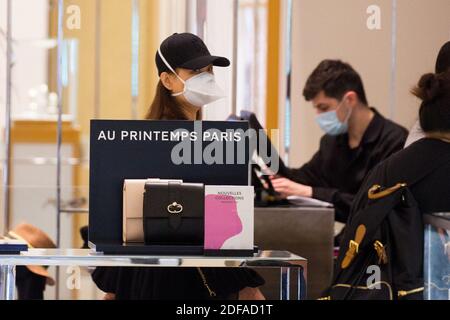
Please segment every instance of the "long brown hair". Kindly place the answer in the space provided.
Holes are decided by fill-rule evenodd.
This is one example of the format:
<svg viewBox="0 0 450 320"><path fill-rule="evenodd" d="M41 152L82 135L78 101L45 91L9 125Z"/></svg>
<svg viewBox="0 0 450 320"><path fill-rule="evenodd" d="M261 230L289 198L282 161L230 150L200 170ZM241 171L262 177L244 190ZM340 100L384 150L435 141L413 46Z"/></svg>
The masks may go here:
<svg viewBox="0 0 450 320"><path fill-rule="evenodd" d="M158 83L155 96L151 105L147 113L145 118L151 120L192 120L184 113L182 109L171 95L171 92L164 86L160 80ZM196 120L201 120L201 113L200 110L197 114Z"/></svg>

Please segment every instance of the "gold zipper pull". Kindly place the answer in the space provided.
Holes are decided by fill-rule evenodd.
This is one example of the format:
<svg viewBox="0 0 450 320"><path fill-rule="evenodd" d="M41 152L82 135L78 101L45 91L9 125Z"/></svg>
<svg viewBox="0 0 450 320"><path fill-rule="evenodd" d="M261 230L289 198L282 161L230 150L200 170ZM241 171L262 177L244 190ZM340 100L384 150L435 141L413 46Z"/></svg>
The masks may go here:
<svg viewBox="0 0 450 320"><path fill-rule="evenodd" d="M374 249L376 250L378 257L378 264L386 264L388 263L388 259L384 245L379 241L377 239L374 244Z"/></svg>

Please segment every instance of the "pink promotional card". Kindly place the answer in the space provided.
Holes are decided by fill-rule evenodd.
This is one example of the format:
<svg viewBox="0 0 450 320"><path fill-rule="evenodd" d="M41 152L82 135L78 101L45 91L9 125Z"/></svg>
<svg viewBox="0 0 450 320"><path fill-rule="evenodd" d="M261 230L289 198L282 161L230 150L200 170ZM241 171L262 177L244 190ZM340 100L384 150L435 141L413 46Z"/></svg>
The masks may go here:
<svg viewBox="0 0 450 320"><path fill-rule="evenodd" d="M205 241L204 248L208 250L252 250L254 245L254 208L253 204L254 194L253 187L249 186L213 186L207 185L205 188Z"/></svg>

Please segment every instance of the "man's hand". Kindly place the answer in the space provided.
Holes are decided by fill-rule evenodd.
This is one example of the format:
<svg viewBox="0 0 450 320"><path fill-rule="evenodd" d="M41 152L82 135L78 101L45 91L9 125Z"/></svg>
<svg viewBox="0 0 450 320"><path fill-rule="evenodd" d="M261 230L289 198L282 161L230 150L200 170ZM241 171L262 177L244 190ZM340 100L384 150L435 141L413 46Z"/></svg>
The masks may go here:
<svg viewBox="0 0 450 320"><path fill-rule="evenodd" d="M292 181L286 178L278 177L270 176L271 182L276 192L280 193L284 197L295 195L300 196L312 198L313 193L312 187L300 184Z"/></svg>

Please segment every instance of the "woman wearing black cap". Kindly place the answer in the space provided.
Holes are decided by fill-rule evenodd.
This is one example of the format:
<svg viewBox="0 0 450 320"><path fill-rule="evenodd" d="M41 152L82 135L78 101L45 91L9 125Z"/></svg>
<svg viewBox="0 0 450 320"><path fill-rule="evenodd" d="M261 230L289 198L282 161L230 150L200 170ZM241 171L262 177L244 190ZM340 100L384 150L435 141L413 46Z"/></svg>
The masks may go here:
<svg viewBox="0 0 450 320"><path fill-rule="evenodd" d="M195 120L200 119L200 109L205 105L224 97L223 92L215 82L213 71L213 66L226 67L230 65L230 61L226 58L222 57L212 56L206 46L201 39L194 35L189 33L175 34L163 41L156 55L156 63L160 80L157 87L155 98L149 110L147 118L157 120L165 119L188 120Z"/></svg>
<svg viewBox="0 0 450 320"><path fill-rule="evenodd" d="M107 297L118 299L174 299L178 300L197 299L264 299L258 287L264 284L264 280L252 269L212 268L97 268L93 274L94 281L102 291L108 292ZM225 96L214 80L213 66L226 67L230 65L229 60L223 57L212 56L201 39L191 33L173 34L163 42L156 55L156 63L160 79L155 97L146 118L154 120L195 120L200 119L200 108Z"/></svg>

